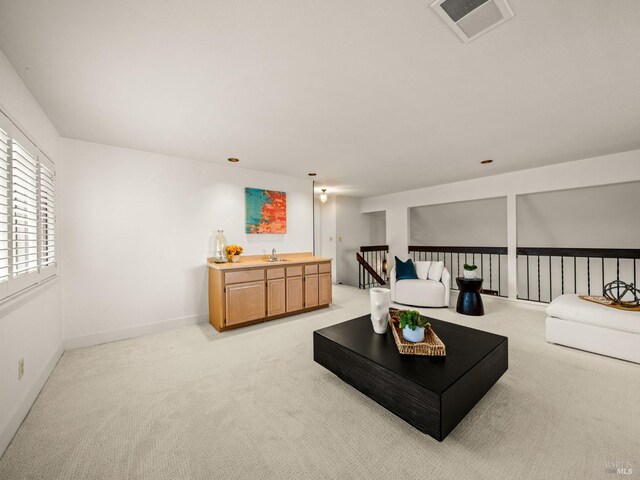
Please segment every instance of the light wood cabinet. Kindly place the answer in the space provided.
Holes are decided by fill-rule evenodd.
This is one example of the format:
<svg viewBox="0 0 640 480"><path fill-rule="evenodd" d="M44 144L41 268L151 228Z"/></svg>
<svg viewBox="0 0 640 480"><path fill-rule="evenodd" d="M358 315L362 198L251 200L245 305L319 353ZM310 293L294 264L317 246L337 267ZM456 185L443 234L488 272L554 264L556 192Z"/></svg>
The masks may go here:
<svg viewBox="0 0 640 480"><path fill-rule="evenodd" d="M284 314L286 311L286 297L285 278L278 278L276 279L267 280L267 316L272 316Z"/></svg>
<svg viewBox="0 0 640 480"><path fill-rule="evenodd" d="M265 265L264 260L253 265L247 262L241 267L229 266L225 265L221 267L213 262L209 264L209 309L210 323L219 331L327 306L332 302L331 265L328 259L312 260L318 257L309 256L311 260L297 260L285 265Z"/></svg>
<svg viewBox="0 0 640 480"><path fill-rule="evenodd" d="M233 284L225 287L226 291L226 325L234 325L248 322L265 317L265 286L262 280L252 282Z"/></svg>
<svg viewBox="0 0 640 480"><path fill-rule="evenodd" d="M319 305L319 283L318 274L311 274L309 275L305 275L305 308L315 307Z"/></svg>
<svg viewBox="0 0 640 480"><path fill-rule="evenodd" d="M287 277L286 282L286 312L293 312L301 310L304 308L304 293L303 276L297 276L295 277Z"/></svg>
<svg viewBox="0 0 640 480"><path fill-rule="evenodd" d="M331 273L322 273L318 275L319 281L319 305L327 305L331 303L332 299L332 286Z"/></svg>

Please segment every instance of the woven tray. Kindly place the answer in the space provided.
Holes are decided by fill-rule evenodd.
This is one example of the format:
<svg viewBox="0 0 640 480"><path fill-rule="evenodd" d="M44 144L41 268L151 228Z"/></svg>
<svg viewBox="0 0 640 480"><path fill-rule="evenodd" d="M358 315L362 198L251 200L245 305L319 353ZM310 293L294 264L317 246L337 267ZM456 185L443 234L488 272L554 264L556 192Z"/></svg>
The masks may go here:
<svg viewBox="0 0 640 480"><path fill-rule="evenodd" d="M397 346L400 354L409 355L436 356L446 356L446 349L444 344L435 333L431 327L425 328L425 338L423 342L415 343L406 341L403 337L399 324L398 309L390 309L390 318L389 323Z"/></svg>
<svg viewBox="0 0 640 480"><path fill-rule="evenodd" d="M614 304L613 301L603 296L596 296L580 295L579 298L583 300L589 301L595 303L625 311L629 311L634 312L632 311L640 312L640 307L626 307L622 305Z"/></svg>

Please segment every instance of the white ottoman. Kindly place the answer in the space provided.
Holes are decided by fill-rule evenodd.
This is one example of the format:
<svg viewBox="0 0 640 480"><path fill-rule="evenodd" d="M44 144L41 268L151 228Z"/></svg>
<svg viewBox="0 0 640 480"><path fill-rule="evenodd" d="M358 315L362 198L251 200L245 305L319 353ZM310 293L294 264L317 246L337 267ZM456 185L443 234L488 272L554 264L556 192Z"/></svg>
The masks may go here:
<svg viewBox="0 0 640 480"><path fill-rule="evenodd" d="M546 309L547 316L546 323L546 338L548 342L567 346L633 362L640 363L640 312L625 311L583 300L574 294L568 294L555 298Z"/></svg>

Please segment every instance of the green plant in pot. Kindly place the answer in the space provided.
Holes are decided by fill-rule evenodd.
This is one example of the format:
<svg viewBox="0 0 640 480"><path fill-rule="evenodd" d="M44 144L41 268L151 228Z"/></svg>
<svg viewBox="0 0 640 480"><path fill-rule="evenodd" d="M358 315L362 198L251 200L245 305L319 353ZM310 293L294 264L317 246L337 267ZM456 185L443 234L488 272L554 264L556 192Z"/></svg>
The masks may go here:
<svg viewBox="0 0 640 480"><path fill-rule="evenodd" d="M466 264L465 262L464 267L464 278L469 279L473 279L477 278L477 266L473 264Z"/></svg>
<svg viewBox="0 0 640 480"><path fill-rule="evenodd" d="M416 343L424 341L425 333L425 328L430 327L430 323L425 318L421 317L419 312L415 310L399 311L399 325L402 330L403 338L409 342Z"/></svg>

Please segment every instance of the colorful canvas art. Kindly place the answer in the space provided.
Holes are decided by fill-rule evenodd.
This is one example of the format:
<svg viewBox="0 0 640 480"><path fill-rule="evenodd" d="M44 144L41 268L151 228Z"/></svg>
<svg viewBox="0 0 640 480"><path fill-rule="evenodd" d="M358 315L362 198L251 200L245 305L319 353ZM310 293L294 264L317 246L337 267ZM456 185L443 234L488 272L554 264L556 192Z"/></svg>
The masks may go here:
<svg viewBox="0 0 640 480"><path fill-rule="evenodd" d="M259 234L282 234L286 233L286 193L254 188L245 188L246 206L246 233Z"/></svg>

